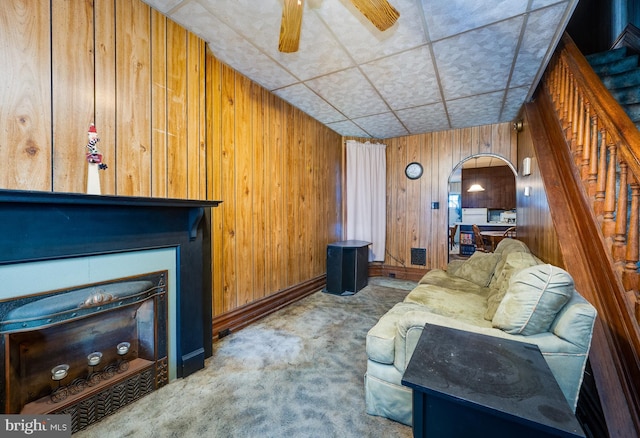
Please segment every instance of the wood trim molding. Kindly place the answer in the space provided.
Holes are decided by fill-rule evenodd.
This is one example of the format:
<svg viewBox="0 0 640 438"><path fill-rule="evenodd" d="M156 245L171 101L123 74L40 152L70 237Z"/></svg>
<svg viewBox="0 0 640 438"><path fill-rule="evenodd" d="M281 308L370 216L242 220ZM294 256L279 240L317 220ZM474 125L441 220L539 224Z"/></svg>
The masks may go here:
<svg viewBox="0 0 640 438"><path fill-rule="evenodd" d="M233 332L237 331L258 320L274 312L323 288L326 284L326 275L324 274L307 281L283 290L259 300L248 304L221 315L214 317L212 323L213 342Z"/></svg>
<svg viewBox="0 0 640 438"><path fill-rule="evenodd" d="M368 273L369 277L389 277L413 281L419 281L428 271L428 269L413 268L409 268L398 266L392 266L380 264L371 264L370 262Z"/></svg>
<svg viewBox="0 0 640 438"><path fill-rule="evenodd" d="M262 318L274 312L323 288L326 284L326 275L325 274L281 291L274 294L221 315L215 316L212 321L212 333L214 342L253 323ZM414 281L419 281L427 271L426 269L407 268L377 264L369 264L369 277L381 276Z"/></svg>

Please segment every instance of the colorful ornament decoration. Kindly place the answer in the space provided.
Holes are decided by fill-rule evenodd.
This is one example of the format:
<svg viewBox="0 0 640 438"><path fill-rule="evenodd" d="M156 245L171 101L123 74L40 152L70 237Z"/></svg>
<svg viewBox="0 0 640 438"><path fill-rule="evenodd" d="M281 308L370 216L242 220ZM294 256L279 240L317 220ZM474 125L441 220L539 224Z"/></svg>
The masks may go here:
<svg viewBox="0 0 640 438"><path fill-rule="evenodd" d="M87 147L88 151L86 155L87 161L90 163L100 164L99 169L103 170L107 169L107 165L102 162L102 156L99 152L96 145L100 140L98 136L96 126L91 122L88 133L88 142Z"/></svg>
<svg viewBox="0 0 640 438"><path fill-rule="evenodd" d="M107 169L107 165L102 161L103 157L98 151L97 146L99 139L95 125L92 122L88 131L88 140L86 158L88 163L87 184L87 194L101 194L99 175L98 171Z"/></svg>

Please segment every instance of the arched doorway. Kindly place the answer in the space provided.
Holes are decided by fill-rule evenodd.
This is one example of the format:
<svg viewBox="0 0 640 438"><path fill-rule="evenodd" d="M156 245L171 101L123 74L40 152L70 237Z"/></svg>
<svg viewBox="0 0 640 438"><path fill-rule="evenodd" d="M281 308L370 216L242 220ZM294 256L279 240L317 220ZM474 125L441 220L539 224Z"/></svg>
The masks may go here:
<svg viewBox="0 0 640 438"><path fill-rule="evenodd" d="M450 174L448 184L448 218L449 236L455 228L453 239L449 237L449 260L468 257L475 251L472 239L468 240L472 222L476 223L480 228L499 231L517 225L516 206L516 181L517 171L513 165L503 157L495 154L476 154L468 157L460 161ZM472 187L475 183L480 187Z"/></svg>

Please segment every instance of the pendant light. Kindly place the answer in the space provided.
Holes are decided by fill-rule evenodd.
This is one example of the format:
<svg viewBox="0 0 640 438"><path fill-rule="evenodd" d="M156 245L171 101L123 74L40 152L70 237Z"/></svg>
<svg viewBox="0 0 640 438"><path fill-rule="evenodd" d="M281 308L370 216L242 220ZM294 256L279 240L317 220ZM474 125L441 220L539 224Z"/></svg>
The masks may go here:
<svg viewBox="0 0 640 438"><path fill-rule="evenodd" d="M472 193L474 192L478 192L485 191L485 190L480 184L476 183L475 183L471 185L467 191ZM477 157L475 157L475 168L477 168Z"/></svg>

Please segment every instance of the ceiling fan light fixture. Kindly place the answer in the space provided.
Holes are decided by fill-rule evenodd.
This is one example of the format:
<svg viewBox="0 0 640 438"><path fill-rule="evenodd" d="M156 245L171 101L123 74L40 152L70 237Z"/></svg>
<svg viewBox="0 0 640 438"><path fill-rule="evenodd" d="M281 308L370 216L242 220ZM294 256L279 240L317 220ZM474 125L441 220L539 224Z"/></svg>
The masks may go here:
<svg viewBox="0 0 640 438"><path fill-rule="evenodd" d="M472 184L467 191L468 192L478 192L485 191L485 190L480 184L474 183L476 184Z"/></svg>
<svg viewBox="0 0 640 438"><path fill-rule="evenodd" d="M299 47L304 0L283 0L283 6L278 48L280 52L287 53L297 52ZM395 24L401 14L390 4L388 0L351 0L351 2L373 25L381 31L384 31Z"/></svg>
<svg viewBox="0 0 640 438"><path fill-rule="evenodd" d="M390 4L388 0L351 0L351 2L373 25L381 31L384 31L395 24L400 15L398 11Z"/></svg>
<svg viewBox="0 0 640 438"><path fill-rule="evenodd" d="M302 18L304 6L304 0L284 0L282 13L281 26L279 40L279 51L285 53L292 53L298 51L300 37Z"/></svg>

